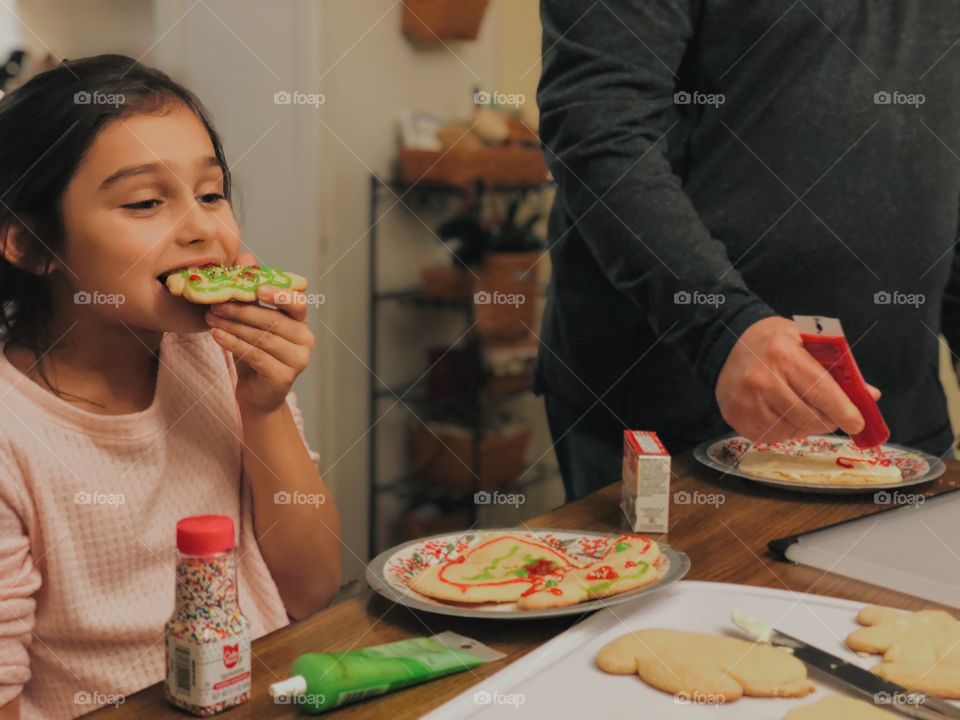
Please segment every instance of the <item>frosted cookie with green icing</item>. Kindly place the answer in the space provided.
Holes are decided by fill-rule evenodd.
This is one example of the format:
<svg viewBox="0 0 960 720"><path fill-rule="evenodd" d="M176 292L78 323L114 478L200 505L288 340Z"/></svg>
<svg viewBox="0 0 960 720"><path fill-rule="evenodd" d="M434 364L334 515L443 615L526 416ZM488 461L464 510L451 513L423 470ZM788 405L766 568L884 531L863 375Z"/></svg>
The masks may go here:
<svg viewBox="0 0 960 720"><path fill-rule="evenodd" d="M257 301L257 289L263 284L298 292L305 290L308 284L304 277L275 268L257 265L243 266L227 266L212 264L207 265L190 267L170 273L165 280L166 287L174 296L181 296L192 303L203 304L213 304L231 301L252 302Z"/></svg>
<svg viewBox="0 0 960 720"><path fill-rule="evenodd" d="M537 540L517 535L494 535L476 544L460 556L448 559L427 568L414 578L409 586L412 590L437 600L464 603L498 603L515 602L534 591L549 579L558 580L567 569L580 566L563 552Z"/></svg>
<svg viewBox="0 0 960 720"><path fill-rule="evenodd" d="M587 567L568 571L558 580L548 579L532 592L520 598L517 608L523 610L538 610L572 605L588 600L613 596L651 584L661 578L668 568L668 560L660 551L658 544L649 538L639 535L624 535L612 543L602 557Z"/></svg>

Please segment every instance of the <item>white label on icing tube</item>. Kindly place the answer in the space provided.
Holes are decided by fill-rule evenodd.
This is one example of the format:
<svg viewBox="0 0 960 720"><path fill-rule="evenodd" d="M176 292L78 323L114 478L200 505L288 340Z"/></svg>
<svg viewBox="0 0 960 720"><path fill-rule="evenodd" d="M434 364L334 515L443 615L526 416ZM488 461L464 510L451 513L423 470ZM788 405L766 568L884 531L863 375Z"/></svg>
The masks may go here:
<svg viewBox="0 0 960 720"><path fill-rule="evenodd" d="M840 336L844 335L839 319L819 316L802 316L794 315L793 320L801 333L809 335Z"/></svg>

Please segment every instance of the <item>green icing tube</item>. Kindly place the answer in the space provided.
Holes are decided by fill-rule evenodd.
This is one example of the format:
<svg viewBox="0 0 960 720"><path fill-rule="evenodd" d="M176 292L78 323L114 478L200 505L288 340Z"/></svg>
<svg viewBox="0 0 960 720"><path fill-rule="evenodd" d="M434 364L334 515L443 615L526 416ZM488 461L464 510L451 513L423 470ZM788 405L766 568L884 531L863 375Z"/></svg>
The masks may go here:
<svg viewBox="0 0 960 720"><path fill-rule="evenodd" d="M484 663L503 658L504 654L493 650L472 639L450 632L445 632L434 636L409 639L387 644L342 652L310 653L299 656L294 662L290 678L270 685L270 693L277 703L295 704L308 713L315 714L475 667Z"/></svg>

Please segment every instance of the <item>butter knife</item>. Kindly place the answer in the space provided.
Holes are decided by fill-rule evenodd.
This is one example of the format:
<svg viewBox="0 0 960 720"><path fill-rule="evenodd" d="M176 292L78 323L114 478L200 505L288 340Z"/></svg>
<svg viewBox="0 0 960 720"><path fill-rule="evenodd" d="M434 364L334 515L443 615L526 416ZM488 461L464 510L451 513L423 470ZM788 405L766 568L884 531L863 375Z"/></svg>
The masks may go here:
<svg viewBox="0 0 960 720"><path fill-rule="evenodd" d="M897 684L886 680L867 670L782 632L755 618L734 611L732 618L734 623L755 641L789 649L795 656L809 667L826 674L858 693L866 696L869 701L879 708L921 720L960 720L960 709L940 699L919 692L911 691Z"/></svg>

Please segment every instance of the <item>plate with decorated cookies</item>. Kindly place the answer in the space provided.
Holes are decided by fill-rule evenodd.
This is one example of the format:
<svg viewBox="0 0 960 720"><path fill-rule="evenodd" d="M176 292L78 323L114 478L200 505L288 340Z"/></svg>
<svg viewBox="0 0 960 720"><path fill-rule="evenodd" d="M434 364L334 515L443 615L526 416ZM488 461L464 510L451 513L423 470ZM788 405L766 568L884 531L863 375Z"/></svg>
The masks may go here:
<svg viewBox="0 0 960 720"><path fill-rule="evenodd" d="M663 588L686 576L691 563L685 554L645 536L548 529L511 528L442 534L405 543L379 555L367 566L366 579L374 591L402 605L439 614L500 619L523 619L583 613L632 600Z"/></svg>
<svg viewBox="0 0 960 720"><path fill-rule="evenodd" d="M885 444L875 449L860 449L849 438L835 435L814 435L803 439L774 443L755 443L738 435L700 444L693 453L701 463L724 473L765 484L804 492L827 493L855 493L897 488L920 484L934 480L945 472L945 465L940 459L920 451L893 444Z"/></svg>

